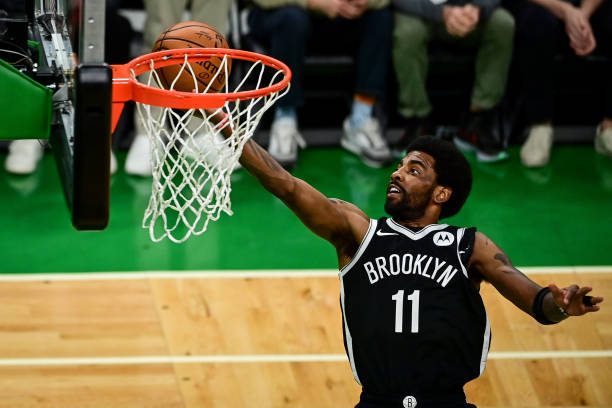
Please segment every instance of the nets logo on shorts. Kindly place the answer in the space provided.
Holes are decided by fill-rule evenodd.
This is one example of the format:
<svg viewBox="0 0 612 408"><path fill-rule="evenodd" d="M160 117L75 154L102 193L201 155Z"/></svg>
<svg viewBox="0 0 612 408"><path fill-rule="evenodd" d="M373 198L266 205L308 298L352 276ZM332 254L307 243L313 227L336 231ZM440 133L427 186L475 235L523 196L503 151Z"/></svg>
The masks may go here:
<svg viewBox="0 0 612 408"><path fill-rule="evenodd" d="M404 408L415 408L417 405L417 401L415 397L411 396L406 396L403 400L403 404Z"/></svg>
<svg viewBox="0 0 612 408"><path fill-rule="evenodd" d="M449 246L453 244L454 240L454 236L450 232L444 231L440 231L435 234L434 233L433 240L434 244L438 246Z"/></svg>

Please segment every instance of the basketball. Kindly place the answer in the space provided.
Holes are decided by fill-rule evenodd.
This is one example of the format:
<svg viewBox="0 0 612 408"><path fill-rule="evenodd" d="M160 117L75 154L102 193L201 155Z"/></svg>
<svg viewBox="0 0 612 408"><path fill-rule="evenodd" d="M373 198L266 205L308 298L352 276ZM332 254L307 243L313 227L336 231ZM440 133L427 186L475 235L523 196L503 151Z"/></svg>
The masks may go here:
<svg viewBox="0 0 612 408"><path fill-rule="evenodd" d="M227 41L221 33L213 27L204 23L193 21L189 21L176 24L168 28L159 36L154 45L152 52L184 48L229 48ZM220 91L224 88L226 81L224 67L219 73L215 79L210 83L220 67L223 59L219 57L212 57L208 60L190 63L198 82L197 90L201 92L210 84L208 92L215 93ZM181 65L173 65L156 70L164 88L169 89L181 69ZM195 84L191 73L187 67L176 81L173 89L185 92L194 92ZM231 59L228 57L227 70L228 76L231 70Z"/></svg>

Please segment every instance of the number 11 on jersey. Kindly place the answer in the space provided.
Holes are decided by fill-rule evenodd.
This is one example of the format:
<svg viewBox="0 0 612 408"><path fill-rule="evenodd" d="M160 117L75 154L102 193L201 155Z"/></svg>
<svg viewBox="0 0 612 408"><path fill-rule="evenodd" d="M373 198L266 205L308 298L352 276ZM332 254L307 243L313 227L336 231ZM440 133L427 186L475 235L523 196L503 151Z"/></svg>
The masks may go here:
<svg viewBox="0 0 612 408"><path fill-rule="evenodd" d="M391 297L395 302L395 333L403 333L403 318L404 296L404 290L398 290L398 292ZM418 333L419 329L419 304L420 290L414 290L407 298L411 303L411 333Z"/></svg>

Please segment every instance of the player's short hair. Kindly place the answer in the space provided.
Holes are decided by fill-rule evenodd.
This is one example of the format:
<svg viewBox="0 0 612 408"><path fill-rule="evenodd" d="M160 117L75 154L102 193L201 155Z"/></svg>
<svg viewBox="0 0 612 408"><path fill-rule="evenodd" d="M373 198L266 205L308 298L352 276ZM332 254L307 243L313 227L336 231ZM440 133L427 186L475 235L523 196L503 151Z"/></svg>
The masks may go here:
<svg viewBox="0 0 612 408"><path fill-rule="evenodd" d="M472 174L470 164L462 153L457 148L454 144L445 140L428 136L423 136L416 139L408 146L407 151L420 151L428 154L435 159L434 170L437 175L437 182L438 184L452 189L452 194L449 200L442 205L440 219L446 218L454 215L458 213L464 204L471 190L472 184Z"/></svg>

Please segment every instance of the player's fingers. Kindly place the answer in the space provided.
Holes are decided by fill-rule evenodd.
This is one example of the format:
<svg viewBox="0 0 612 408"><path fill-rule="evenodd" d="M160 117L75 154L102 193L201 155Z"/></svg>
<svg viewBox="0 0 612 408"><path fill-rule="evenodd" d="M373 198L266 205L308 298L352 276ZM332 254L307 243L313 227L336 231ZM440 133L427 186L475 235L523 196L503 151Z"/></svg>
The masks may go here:
<svg viewBox="0 0 612 408"><path fill-rule="evenodd" d="M548 285L548 286L550 290L553 297L554 302L559 306L565 306L564 299L567 293L567 288L560 288L554 284L552 283Z"/></svg>
<svg viewBox="0 0 612 408"><path fill-rule="evenodd" d="M599 303L603 302L604 298L600 296L588 296L588 295L583 298L582 302L584 306L594 306Z"/></svg>
<svg viewBox="0 0 612 408"><path fill-rule="evenodd" d="M579 289L578 285L573 284L570 287L566 288L566 293L564 294L563 301L564 304L567 305L571 302L571 300Z"/></svg>
<svg viewBox="0 0 612 408"><path fill-rule="evenodd" d="M600 306L598 304L604 301L603 297L588 296L584 296L582 300L582 302L585 312L595 312L599 310L600 310Z"/></svg>
<svg viewBox="0 0 612 408"><path fill-rule="evenodd" d="M564 296L563 295L562 290L555 285L555 284L552 283L548 285L548 286L551 292L555 298Z"/></svg>
<svg viewBox="0 0 612 408"><path fill-rule="evenodd" d="M575 300L579 302L581 304L583 304L583 299L586 294L592 290L592 288L587 286L586 286L578 288L578 289L574 294L573 296L569 298L570 303L571 302Z"/></svg>

